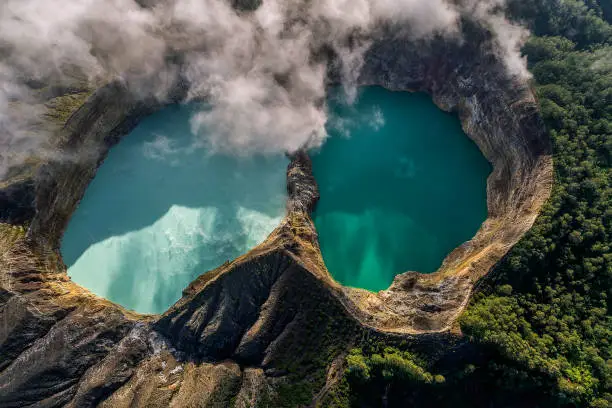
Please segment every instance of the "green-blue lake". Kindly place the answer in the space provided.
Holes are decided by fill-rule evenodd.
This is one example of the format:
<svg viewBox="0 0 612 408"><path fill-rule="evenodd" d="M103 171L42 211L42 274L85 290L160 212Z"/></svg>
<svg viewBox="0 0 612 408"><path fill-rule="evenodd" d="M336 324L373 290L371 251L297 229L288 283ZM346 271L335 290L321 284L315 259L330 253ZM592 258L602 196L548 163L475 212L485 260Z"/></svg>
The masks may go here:
<svg viewBox="0 0 612 408"><path fill-rule="evenodd" d="M285 156L235 157L219 154L210 155L190 131L190 121L195 105L180 106L169 107L146 118L120 143L112 148L89 186L64 235L61 250L71 278L77 283L110 300L142 313L161 313L180 298L182 290L199 275L237 257L264 240L284 216L286 199L285 173L288 160Z"/></svg>
<svg viewBox="0 0 612 408"><path fill-rule="evenodd" d="M388 288L396 275L410 270L427 273L436 271L445 257L455 248L473 237L487 216L486 181L492 168L477 147L463 132L458 116L440 111L427 95L388 91L378 87L368 87L361 90L357 101L353 106L331 101L332 120L328 124L330 137L320 149L312 154L314 174L319 185L321 197L313 217L319 236L319 241L326 266L335 279L344 285L377 291Z"/></svg>

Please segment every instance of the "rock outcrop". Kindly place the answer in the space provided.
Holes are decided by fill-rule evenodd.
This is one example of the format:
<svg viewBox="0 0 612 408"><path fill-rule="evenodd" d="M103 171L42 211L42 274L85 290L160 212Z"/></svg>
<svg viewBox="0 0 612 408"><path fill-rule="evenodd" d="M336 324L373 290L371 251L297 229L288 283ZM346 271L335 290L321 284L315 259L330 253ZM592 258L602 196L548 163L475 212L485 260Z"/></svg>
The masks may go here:
<svg viewBox="0 0 612 408"><path fill-rule="evenodd" d="M399 275L388 290L377 293L342 287L331 278L322 259L310 214L319 196L307 153L294 153L287 172L288 203L286 217L264 243L234 261L200 276L186 288L182 298L162 315L139 315L98 297L70 281L58 250L64 228L109 148L132 128L138 119L158 108L157 102L134 99L123 85L114 83L97 90L66 122L61 149L74 160L41 164L33 176L1 189L0 269L0 406L113 406L191 406L265 406L288 397L287 388L301 382L314 392L323 387L326 379L319 373L359 335L366 333L389 333L418 341L421 337L432 343L450 330L469 299L473 287L531 226L552 186L551 151L528 82L510 78L485 35L468 42L440 39L416 43L396 38L373 45L366 58L359 83L380 85L395 90L428 92L441 109L458 112L465 130L494 167L488 182L488 218L474 238L451 253L439 271L428 275L411 272Z"/></svg>

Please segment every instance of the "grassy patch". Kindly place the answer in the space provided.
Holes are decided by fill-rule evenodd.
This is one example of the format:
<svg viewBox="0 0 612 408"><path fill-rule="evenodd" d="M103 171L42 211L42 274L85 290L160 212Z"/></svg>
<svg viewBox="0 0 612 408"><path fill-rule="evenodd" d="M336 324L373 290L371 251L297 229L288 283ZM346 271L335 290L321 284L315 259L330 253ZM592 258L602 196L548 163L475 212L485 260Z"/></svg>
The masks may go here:
<svg viewBox="0 0 612 408"><path fill-rule="evenodd" d="M75 112L83 105L92 93L92 91L90 90L68 94L56 97L51 99L45 103L47 110L44 117L58 124L64 125L72 115Z"/></svg>

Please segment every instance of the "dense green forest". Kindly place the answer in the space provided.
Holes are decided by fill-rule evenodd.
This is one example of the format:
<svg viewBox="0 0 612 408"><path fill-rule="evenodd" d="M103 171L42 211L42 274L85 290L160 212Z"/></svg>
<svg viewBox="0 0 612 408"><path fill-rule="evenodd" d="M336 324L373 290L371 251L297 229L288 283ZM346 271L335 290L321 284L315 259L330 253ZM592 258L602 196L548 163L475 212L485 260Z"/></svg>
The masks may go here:
<svg viewBox="0 0 612 408"><path fill-rule="evenodd" d="M521 364L524 368L546 374L555 379L559 398L580 406L606 407L612 405L612 318L609 313L608 300L612 286L612 229L612 188L611 183L612 137L612 26L605 21L602 8L595 2L562 1L522 2L516 1L512 10L515 15L526 19L535 34L524 47L535 82L542 115L549 130L554 149L556 183L552 196L533 229L511 252L495 271L498 287L478 295L460 321L463 331L477 341L494 345L507 357Z"/></svg>
<svg viewBox="0 0 612 408"><path fill-rule="evenodd" d="M461 329L467 339L458 356L437 360L409 353L403 344L390 346L388 341L367 340L348 355L346 376L328 402L332 405L377 406L562 407L612 407L612 318L609 307L612 284L612 109L612 3L608 0L510 0L508 6L511 17L529 27L533 35L524 47L543 117L553 142L555 169L555 184L552 195L532 229L493 270L460 319Z"/></svg>

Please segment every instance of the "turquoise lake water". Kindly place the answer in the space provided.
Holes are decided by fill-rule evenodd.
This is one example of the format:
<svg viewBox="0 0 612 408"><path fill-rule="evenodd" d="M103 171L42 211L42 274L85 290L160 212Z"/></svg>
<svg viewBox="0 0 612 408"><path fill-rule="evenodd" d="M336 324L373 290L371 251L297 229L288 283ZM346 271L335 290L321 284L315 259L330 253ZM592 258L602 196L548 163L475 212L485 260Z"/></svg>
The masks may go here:
<svg viewBox="0 0 612 408"><path fill-rule="evenodd" d="M77 283L110 300L142 313L161 313L180 298L182 290L198 275L237 257L264 240L279 223L285 213L286 193L285 173L288 160L285 156L236 158L224 155L207 155L206 150L194 143L189 122L194 106L172 106L144 119L123 141L112 149L89 186L64 235L61 250L71 278Z"/></svg>
<svg viewBox="0 0 612 408"><path fill-rule="evenodd" d="M110 300L142 313L161 313L180 298L182 290L199 275L241 255L265 239L284 217L286 194L285 174L288 161L284 155L237 158L220 154L210 155L192 136L189 122L195 105L169 107L145 119L118 145L111 149L71 220L63 238L61 250L71 278L77 283ZM313 164L321 195L314 217L325 262L332 275L342 284L376 291L387 288L396 274L411 270L434 272L450 251L473 236L486 216L486 180L491 168L478 149L462 131L457 116L441 112L426 95L390 92L376 86L363 89L357 104L349 107L330 98L332 118L328 124L330 137L321 148L313 152Z"/></svg>
<svg viewBox="0 0 612 408"><path fill-rule="evenodd" d="M319 241L326 266L335 279L344 285L377 291L388 288L396 275L410 270L427 273L436 271L445 257L455 248L473 237L487 216L486 197L486 180L491 171L491 166L476 146L462 131L458 117L439 110L427 95L388 91L378 87L368 87L362 91L356 104L350 107L340 103L332 103L334 118L328 125L330 137L320 149L312 154L314 174L319 185L321 197L313 218L319 235Z"/></svg>

